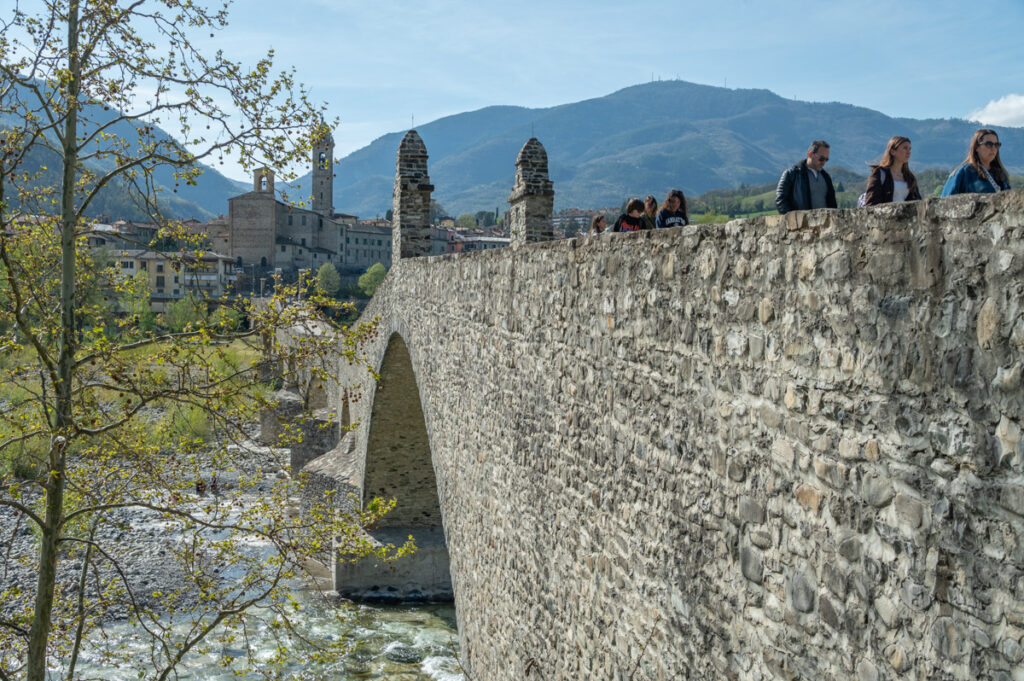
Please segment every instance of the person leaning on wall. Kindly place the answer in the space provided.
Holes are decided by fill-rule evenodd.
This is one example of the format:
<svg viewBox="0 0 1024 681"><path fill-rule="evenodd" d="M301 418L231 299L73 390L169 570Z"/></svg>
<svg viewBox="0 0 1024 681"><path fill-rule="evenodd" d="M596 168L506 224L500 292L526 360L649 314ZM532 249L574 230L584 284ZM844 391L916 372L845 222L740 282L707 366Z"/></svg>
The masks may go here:
<svg viewBox="0 0 1024 681"><path fill-rule="evenodd" d="M643 202L638 198L632 198L628 202L624 213L618 218L613 226L612 231L617 232L638 231L644 228L643 224L642 215L644 208Z"/></svg>
<svg viewBox="0 0 1024 681"><path fill-rule="evenodd" d="M606 219L604 215L594 215L591 220L590 224L590 228L586 235L590 236L597 235L607 231Z"/></svg>
<svg viewBox="0 0 1024 681"><path fill-rule="evenodd" d="M881 160L871 166L872 170L868 180L865 195L865 205L876 205L885 203L921 200L916 178L909 168L909 160L911 153L911 140L902 136L894 136L889 141Z"/></svg>
<svg viewBox="0 0 1024 681"><path fill-rule="evenodd" d="M668 228L689 225L688 211L685 197L682 190L674 189L669 191L663 204L662 208L658 211L655 222L656 228Z"/></svg>
<svg viewBox="0 0 1024 681"><path fill-rule="evenodd" d="M817 208L837 208L837 203L833 183L828 173L823 170L830 157L830 146L825 140L814 140L808 149L807 157L785 171L780 178L776 193L776 206L780 215L795 210L805 210Z"/></svg>
<svg viewBox="0 0 1024 681"><path fill-rule="evenodd" d="M951 173L944 186L941 195L943 197L964 193L993 193L1010 189L1007 172L1001 162L1000 155L1001 144L995 130L984 128L976 131L971 139L965 161Z"/></svg>

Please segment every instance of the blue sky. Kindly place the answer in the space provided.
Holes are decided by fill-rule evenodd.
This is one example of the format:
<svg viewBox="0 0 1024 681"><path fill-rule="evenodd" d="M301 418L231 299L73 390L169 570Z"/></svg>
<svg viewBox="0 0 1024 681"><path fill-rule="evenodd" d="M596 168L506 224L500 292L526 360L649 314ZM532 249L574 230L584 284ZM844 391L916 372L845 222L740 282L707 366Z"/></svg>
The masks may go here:
<svg viewBox="0 0 1024 681"><path fill-rule="evenodd" d="M228 55L245 61L273 46L279 65L295 65L299 77L342 123L335 132L336 154L341 157L387 132L408 129L412 115L417 123L497 104L544 107L601 96L640 82L673 78L733 88L767 88L784 97L810 101L840 101L906 117L971 117L992 124L1024 126L1024 0L902 0L789 0L622 1L590 0L426 0L422 2L331 0L235 0L230 28L216 40Z"/></svg>

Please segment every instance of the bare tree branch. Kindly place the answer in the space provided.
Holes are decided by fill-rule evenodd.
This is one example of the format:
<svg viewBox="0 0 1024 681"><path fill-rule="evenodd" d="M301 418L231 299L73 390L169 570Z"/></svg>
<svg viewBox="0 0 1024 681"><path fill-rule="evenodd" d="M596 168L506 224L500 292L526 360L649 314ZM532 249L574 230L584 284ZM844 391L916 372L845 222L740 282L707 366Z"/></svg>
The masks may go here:
<svg viewBox="0 0 1024 681"><path fill-rule="evenodd" d="M0 497L0 506L5 506L13 508L30 519L40 527L44 527L45 523L41 517L37 515L34 511L23 504L10 498Z"/></svg>

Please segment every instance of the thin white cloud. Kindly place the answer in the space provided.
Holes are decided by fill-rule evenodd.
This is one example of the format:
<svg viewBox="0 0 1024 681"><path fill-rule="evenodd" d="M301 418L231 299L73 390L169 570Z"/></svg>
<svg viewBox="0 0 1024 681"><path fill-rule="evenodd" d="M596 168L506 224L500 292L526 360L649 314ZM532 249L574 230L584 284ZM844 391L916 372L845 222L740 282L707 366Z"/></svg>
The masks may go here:
<svg viewBox="0 0 1024 681"><path fill-rule="evenodd" d="M1020 127L1024 127L1024 95L1016 94L1009 94L999 99L990 101L987 105L968 114L967 118L984 124Z"/></svg>

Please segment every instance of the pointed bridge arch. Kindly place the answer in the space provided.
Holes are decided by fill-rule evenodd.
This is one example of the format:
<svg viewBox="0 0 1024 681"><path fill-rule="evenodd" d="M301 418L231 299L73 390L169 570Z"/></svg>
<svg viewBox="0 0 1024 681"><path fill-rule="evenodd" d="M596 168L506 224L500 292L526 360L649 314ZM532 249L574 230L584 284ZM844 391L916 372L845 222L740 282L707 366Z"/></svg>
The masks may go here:
<svg viewBox="0 0 1024 681"><path fill-rule="evenodd" d="M373 602L451 601L454 597L448 551L430 439L410 350L401 334L394 332L389 337L378 368L379 380L369 388L363 418L361 496L363 508L375 497L396 500L396 506L368 533L380 543L402 544L411 534L417 546L415 554L392 565L382 566L367 561L335 564L335 588L342 596Z"/></svg>
<svg viewBox="0 0 1024 681"><path fill-rule="evenodd" d="M381 527L419 527L442 528L442 522L437 482L432 459L430 443L411 357L404 339L396 331L389 339L381 364L370 416L362 490L364 504L374 497L396 498L397 506L381 521Z"/></svg>

